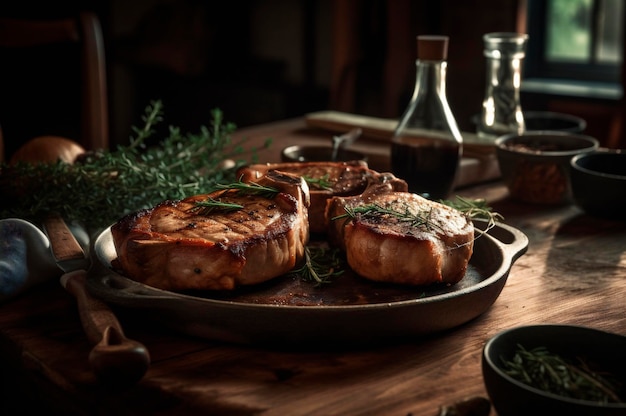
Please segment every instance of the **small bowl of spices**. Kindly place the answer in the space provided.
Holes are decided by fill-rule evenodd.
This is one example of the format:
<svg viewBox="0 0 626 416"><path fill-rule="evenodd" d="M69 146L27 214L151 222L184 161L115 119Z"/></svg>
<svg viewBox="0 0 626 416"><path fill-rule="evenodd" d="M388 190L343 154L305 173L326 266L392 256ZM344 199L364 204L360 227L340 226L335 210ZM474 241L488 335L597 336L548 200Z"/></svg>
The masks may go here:
<svg viewBox="0 0 626 416"><path fill-rule="evenodd" d="M616 334L582 326L543 324L517 327L498 333L485 344L482 357L482 372L486 390L497 413L502 416L524 416L536 414L614 416L626 414L626 337Z"/></svg>
<svg viewBox="0 0 626 416"><path fill-rule="evenodd" d="M572 193L570 177L570 159L576 155L594 151L599 147L599 143L595 138L584 135L551 131L533 131L520 135L514 134L502 136L496 139L496 153L502 178L506 185L512 198L526 203L555 205L568 203L572 203Z"/></svg>

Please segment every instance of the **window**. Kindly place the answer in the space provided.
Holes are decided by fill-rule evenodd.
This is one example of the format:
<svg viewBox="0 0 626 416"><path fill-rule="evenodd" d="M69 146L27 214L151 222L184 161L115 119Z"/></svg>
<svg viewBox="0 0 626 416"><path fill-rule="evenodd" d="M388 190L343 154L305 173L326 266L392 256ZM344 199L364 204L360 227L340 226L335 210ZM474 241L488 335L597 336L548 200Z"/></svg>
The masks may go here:
<svg viewBox="0 0 626 416"><path fill-rule="evenodd" d="M530 80L531 88L533 79L552 80L554 84L558 82L573 85L606 84L607 94L621 94L621 68L623 57L623 30L624 0L528 0L527 29L529 40L525 62L525 78ZM595 93L601 93L601 89L596 87Z"/></svg>

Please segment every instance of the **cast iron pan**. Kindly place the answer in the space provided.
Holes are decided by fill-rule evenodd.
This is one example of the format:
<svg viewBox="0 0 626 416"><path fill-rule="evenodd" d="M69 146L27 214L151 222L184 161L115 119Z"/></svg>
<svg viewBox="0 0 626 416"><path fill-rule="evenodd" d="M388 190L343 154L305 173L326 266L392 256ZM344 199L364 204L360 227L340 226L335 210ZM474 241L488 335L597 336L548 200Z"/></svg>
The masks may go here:
<svg viewBox="0 0 626 416"><path fill-rule="evenodd" d="M355 344L385 342L429 334L453 328L474 319L486 311L495 301L501 292L513 264L527 249L529 239L520 231L504 224L499 224L475 240L474 250L466 276L456 286L437 285L419 288L381 284L367 281L349 271L329 284L319 287L292 276L283 276L265 284L228 293L200 292L177 293L148 286L125 277L114 269L116 254L109 228L101 233L94 243L94 253L101 265L99 271L91 276L87 284L91 293L105 301L120 308L129 308L159 323L190 335L211 339L245 344L295 346L332 340L333 344ZM485 229L484 221L474 221L477 228Z"/></svg>

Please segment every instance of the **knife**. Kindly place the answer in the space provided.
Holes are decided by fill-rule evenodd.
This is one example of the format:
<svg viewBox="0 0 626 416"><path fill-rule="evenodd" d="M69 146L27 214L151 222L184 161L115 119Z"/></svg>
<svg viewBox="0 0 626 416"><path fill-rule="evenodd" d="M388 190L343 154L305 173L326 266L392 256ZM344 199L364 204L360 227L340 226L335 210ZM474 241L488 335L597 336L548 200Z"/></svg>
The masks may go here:
<svg viewBox="0 0 626 416"><path fill-rule="evenodd" d="M87 337L93 347L89 355L89 364L99 380L118 385L128 385L133 384L141 379L150 365L150 354L144 345L125 336L121 326L115 315L106 303L92 296L86 289L87 270L91 262L65 222L60 215L51 215L44 220L44 230L50 241L51 250L58 266L64 273L60 279L61 285L76 298L80 319Z"/></svg>

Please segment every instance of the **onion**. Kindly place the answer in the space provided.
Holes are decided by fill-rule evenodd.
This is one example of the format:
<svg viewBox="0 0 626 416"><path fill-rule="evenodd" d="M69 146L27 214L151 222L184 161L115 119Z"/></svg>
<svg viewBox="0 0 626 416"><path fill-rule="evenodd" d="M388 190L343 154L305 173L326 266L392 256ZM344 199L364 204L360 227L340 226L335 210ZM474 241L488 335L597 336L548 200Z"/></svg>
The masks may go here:
<svg viewBox="0 0 626 416"><path fill-rule="evenodd" d="M11 157L9 164L15 164L20 161L34 163L52 163L60 160L69 164L73 163L78 155L85 153L85 149L81 145L74 141L67 138L56 136L39 136L30 140L20 147Z"/></svg>

